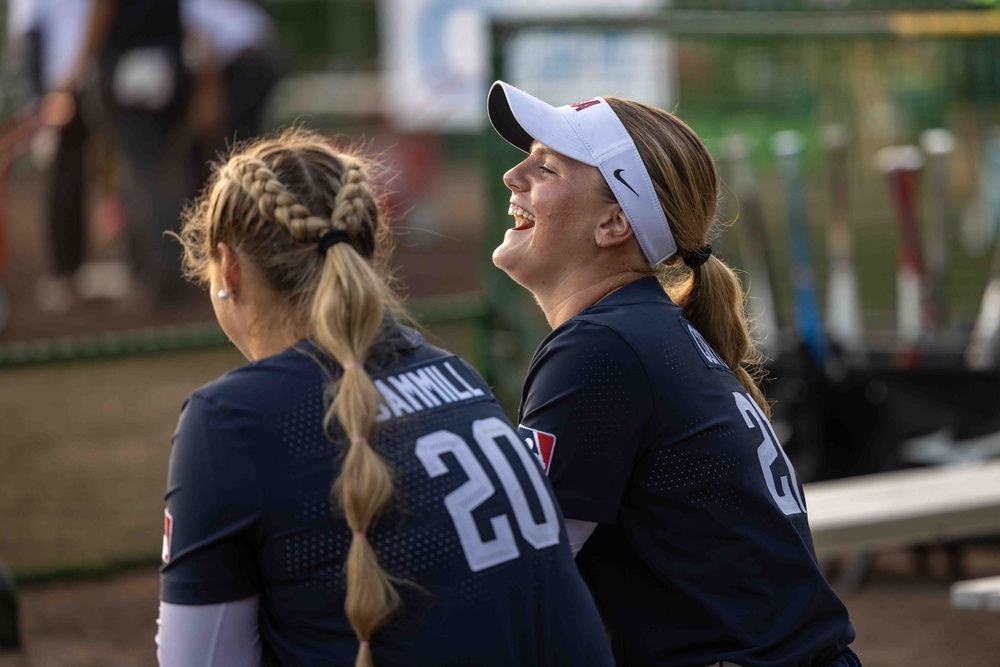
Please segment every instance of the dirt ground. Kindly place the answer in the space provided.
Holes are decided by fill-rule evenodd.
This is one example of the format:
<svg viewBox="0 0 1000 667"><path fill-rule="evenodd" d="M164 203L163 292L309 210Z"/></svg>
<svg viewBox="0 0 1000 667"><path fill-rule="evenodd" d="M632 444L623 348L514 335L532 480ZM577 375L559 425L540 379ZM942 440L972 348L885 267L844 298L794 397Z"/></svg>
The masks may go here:
<svg viewBox="0 0 1000 667"><path fill-rule="evenodd" d="M940 574L915 575L908 553L887 553L878 559L869 583L857 593L843 595L858 633L854 646L867 667L1000 667L1000 614L953 610L947 604L948 579ZM145 570L89 582L32 586L22 592L24 650L16 653L0 653L0 667L154 667L156 663L154 642L158 579L154 570ZM969 574L1000 573L1000 550L979 548L965 557Z"/></svg>

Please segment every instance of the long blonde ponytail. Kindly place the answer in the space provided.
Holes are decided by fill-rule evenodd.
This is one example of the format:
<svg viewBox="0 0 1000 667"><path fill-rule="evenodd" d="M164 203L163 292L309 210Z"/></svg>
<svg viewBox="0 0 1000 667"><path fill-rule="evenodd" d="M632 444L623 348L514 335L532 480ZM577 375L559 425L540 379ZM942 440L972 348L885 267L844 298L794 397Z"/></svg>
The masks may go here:
<svg viewBox="0 0 1000 667"><path fill-rule="evenodd" d="M770 407L758 383L762 373L762 358L751 336L745 293L737 275L725 262L713 255L705 263L690 270L690 275L686 280L673 278L667 281L667 291L672 300L683 309L685 316L733 371L750 396L761 408L766 416L770 417Z"/></svg>
<svg viewBox="0 0 1000 667"><path fill-rule="evenodd" d="M337 243L327 250L322 274L312 309L313 338L317 344L339 362L345 371L336 388L324 425L336 418L347 435L349 446L330 496L342 509L353 536L346 563L347 591L345 606L348 618L360 641L355 667L369 667L374 664L369 643L373 632L385 623L400 604L400 597L387 573L382 569L367 537L367 530L393 497L393 480L388 466L372 447L370 441L381 396L363 366L379 331L387 304L385 284L369 264L347 243ZM360 166L348 158L332 219L332 228L346 231L348 235L364 222L365 200L368 186Z"/></svg>
<svg viewBox="0 0 1000 667"><path fill-rule="evenodd" d="M342 511L353 536L346 562L346 614L360 642L355 667L373 667L370 639L402 603L390 575L383 570L368 537L368 531L393 498L392 470L373 447L375 417L382 398L364 366L381 331L387 311L398 311L398 302L376 265L388 239L369 181L366 165L358 158L335 150L321 137L298 129L240 148L217 172L198 204L188 211L180 236L187 275L207 282L210 262L218 259L218 243L229 243L257 268L288 306L288 327L298 335L310 335L317 347L342 366L343 374L326 387L331 400L323 424L326 434L333 434L338 423L347 442L338 477L330 490L331 503ZM319 244L329 234L339 235L333 245Z"/></svg>
<svg viewBox="0 0 1000 667"><path fill-rule="evenodd" d="M692 269L683 264L683 258L695 254L706 245L713 232L719 200L718 176L714 163L705 146L690 127L671 113L635 101L611 97L606 99L633 139L652 181L678 247L678 252L660 267L660 277L670 298L684 310L685 315L736 375L747 392L769 417L771 409L758 383L763 374L760 354L751 336L751 324L742 285L733 270L714 254L703 264ZM610 201L614 200L609 188L604 196Z"/></svg>

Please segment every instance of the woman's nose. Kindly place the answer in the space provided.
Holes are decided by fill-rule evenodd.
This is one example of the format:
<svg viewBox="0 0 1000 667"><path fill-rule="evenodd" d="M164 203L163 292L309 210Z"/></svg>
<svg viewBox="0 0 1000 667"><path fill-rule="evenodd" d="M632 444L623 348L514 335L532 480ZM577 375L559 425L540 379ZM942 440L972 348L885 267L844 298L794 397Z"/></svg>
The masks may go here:
<svg viewBox="0 0 1000 667"><path fill-rule="evenodd" d="M505 173L503 177L503 182L510 190L519 192L525 190L524 181L522 177L522 169L523 163L520 163Z"/></svg>

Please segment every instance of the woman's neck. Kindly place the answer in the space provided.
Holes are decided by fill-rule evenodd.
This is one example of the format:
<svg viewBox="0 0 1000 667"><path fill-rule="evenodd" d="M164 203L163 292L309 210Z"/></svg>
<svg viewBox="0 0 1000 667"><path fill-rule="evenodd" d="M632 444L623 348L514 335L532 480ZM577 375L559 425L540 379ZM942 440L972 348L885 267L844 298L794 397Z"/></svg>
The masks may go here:
<svg viewBox="0 0 1000 667"><path fill-rule="evenodd" d="M631 270L624 270L595 280L576 285L566 285L545 295L533 293L552 330L557 328L587 307L593 305L620 288L644 276Z"/></svg>
<svg viewBox="0 0 1000 667"><path fill-rule="evenodd" d="M301 337L294 336L287 333L283 335L278 335L256 338L252 338L248 343L248 350L251 361L256 361L279 353L290 347L299 341Z"/></svg>
<svg viewBox="0 0 1000 667"><path fill-rule="evenodd" d="M304 331L297 331L303 327L294 327L289 325L289 320L279 305L275 304L269 309L258 308L256 313L248 323L246 330L247 334L245 355L253 361L277 354L292 346L307 335Z"/></svg>

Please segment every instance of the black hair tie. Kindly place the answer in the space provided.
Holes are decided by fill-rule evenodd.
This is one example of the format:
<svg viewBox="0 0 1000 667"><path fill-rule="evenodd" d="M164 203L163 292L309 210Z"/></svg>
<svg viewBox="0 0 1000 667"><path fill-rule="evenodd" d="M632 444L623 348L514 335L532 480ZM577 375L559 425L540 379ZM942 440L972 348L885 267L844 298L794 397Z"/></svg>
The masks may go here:
<svg viewBox="0 0 1000 667"><path fill-rule="evenodd" d="M342 229L331 229L323 234L318 241L318 246L320 254L325 256L330 247L339 243L350 243L350 238L348 232Z"/></svg>
<svg viewBox="0 0 1000 667"><path fill-rule="evenodd" d="M686 265L691 268L695 268L705 263L710 257L712 253L712 245L708 244L694 252L684 255L683 260Z"/></svg>

